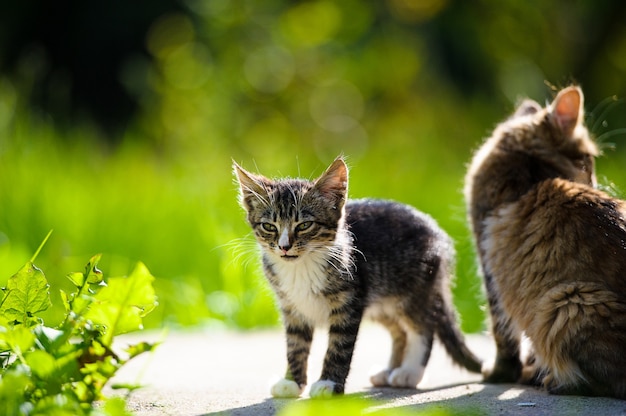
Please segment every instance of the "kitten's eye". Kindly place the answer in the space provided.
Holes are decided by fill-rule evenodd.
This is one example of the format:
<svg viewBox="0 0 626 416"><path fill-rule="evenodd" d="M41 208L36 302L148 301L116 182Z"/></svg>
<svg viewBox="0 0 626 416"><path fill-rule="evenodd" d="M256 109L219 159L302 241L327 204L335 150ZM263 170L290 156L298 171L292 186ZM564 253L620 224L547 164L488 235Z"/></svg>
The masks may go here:
<svg viewBox="0 0 626 416"><path fill-rule="evenodd" d="M261 223L261 227L264 228L262 229L268 232L276 232L277 230L276 226L270 223Z"/></svg>
<svg viewBox="0 0 626 416"><path fill-rule="evenodd" d="M313 222L311 221L307 221L301 223L296 226L296 230L299 231L304 231L310 228L313 224Z"/></svg>

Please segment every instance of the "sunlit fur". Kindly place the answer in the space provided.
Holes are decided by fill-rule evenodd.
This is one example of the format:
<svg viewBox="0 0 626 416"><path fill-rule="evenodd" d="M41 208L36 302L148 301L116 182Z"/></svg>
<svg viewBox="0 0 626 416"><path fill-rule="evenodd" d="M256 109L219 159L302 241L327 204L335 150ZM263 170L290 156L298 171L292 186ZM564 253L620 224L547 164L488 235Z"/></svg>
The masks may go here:
<svg viewBox="0 0 626 416"><path fill-rule="evenodd" d="M500 124L474 157L466 178L465 196L487 290L497 354L493 368L484 368L485 380L493 382L542 382L552 393L604 395L626 398L626 203L595 189L594 159L598 151L583 123L583 95L579 87L569 87L559 92L552 103L543 108L529 100L523 102L513 116ZM522 332L530 339L534 353L525 368L519 358Z"/></svg>
<svg viewBox="0 0 626 416"><path fill-rule="evenodd" d="M320 379L310 387L312 397L322 397L343 392L360 323L364 314L383 323L391 332L393 344L389 367L371 379L373 384L415 388L421 379L430 354L434 333L439 336L455 361L473 371L480 372L480 362L466 347L457 325L450 298L449 283L454 266L454 252L451 241L431 218L410 207L389 201L365 200L347 201L348 170L340 157L315 181L296 179L271 180L248 172L235 164L234 168L241 187L241 201L261 250L264 273L275 293L281 309L286 334L288 370L285 378L273 387L272 394L279 397L300 395L306 384L308 355L315 327L328 327L329 343Z"/></svg>

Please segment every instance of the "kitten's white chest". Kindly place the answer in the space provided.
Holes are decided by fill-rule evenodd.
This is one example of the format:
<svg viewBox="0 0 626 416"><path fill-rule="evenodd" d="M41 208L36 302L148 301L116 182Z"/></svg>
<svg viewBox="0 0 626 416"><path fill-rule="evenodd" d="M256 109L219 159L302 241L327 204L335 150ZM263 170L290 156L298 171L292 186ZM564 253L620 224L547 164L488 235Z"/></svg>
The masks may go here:
<svg viewBox="0 0 626 416"><path fill-rule="evenodd" d="M276 263L274 267L279 277L280 288L285 294L288 299L298 311L315 325L322 325L327 324L330 313L330 308L327 301L322 292L326 288L328 276L326 270L326 261L323 256L319 255L310 254L296 261L289 262L281 260Z"/></svg>

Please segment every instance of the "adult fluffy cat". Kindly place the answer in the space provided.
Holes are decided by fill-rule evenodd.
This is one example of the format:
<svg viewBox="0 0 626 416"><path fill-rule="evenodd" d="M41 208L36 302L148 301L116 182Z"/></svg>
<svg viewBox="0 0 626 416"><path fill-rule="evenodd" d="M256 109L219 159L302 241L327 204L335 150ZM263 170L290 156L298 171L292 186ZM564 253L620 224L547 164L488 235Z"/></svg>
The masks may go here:
<svg viewBox="0 0 626 416"><path fill-rule="evenodd" d="M286 333L288 369L285 378L272 387L272 394L277 397L295 397L300 395L306 384L307 363L314 327L329 326L329 343L320 380L312 385L310 395L314 397L343 393L362 315L366 314L384 324L393 336L392 355L387 369L371 378L372 384L415 388L420 381L431 351L434 332L439 337L455 361L471 371L480 372L480 362L466 347L456 322L450 299L449 282L454 266L454 251L450 239L431 218L408 206L392 202L366 199L346 202L348 173L345 163L339 157L320 178L313 182L299 179L272 180L248 172L234 163L234 169L241 186L241 201L262 251L264 271L279 301Z"/></svg>
<svg viewBox="0 0 626 416"><path fill-rule="evenodd" d="M626 398L626 203L595 189L594 158L598 152L583 123L583 95L579 87L569 87L559 92L553 102L544 108L529 100L523 102L513 116L499 125L475 156L467 174L465 195L487 289L497 350L494 368L484 370L487 381L503 382L536 377L553 393L605 395ZM534 366L523 370L519 355L520 336L523 331L530 339L534 349Z"/></svg>

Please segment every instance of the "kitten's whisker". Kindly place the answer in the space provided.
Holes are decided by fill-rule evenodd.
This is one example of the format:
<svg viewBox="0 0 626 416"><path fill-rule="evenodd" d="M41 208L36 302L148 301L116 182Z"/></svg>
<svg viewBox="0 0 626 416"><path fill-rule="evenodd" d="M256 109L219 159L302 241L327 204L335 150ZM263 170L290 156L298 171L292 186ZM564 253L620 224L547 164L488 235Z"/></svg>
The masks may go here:
<svg viewBox="0 0 626 416"><path fill-rule="evenodd" d="M249 237L253 235L252 231L245 236L240 238L236 238L226 243L216 247L213 249L226 248L232 257L229 264L236 263L240 263L246 269L250 263L258 258L258 245L255 240Z"/></svg>
<svg viewBox="0 0 626 416"><path fill-rule="evenodd" d="M324 253L328 255L324 260L343 276L343 275L347 274L352 281L354 278L352 273L356 266L349 252L347 252L341 247L333 245L329 246L313 246L314 252L320 253Z"/></svg>
<svg viewBox="0 0 626 416"><path fill-rule="evenodd" d="M350 263L346 264L346 260L344 259L343 252L339 247L334 246L330 246L319 244L310 244L310 253L322 254L325 262L331 266L342 275L346 273L352 278L350 267Z"/></svg>

